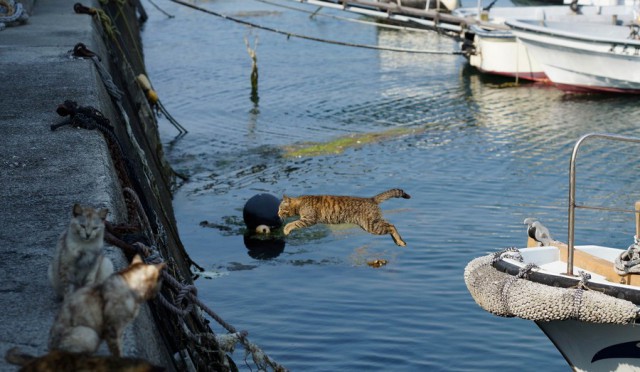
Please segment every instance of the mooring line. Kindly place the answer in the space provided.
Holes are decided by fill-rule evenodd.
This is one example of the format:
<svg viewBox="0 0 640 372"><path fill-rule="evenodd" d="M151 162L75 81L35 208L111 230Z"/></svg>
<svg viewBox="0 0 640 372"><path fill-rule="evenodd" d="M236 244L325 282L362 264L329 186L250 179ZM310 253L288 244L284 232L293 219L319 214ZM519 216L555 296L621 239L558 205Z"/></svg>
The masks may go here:
<svg viewBox="0 0 640 372"><path fill-rule="evenodd" d="M288 38L293 37L309 40L337 45L369 49L408 53L425 54L452 55L461 55L462 51L453 51L449 52L445 51L421 50L400 48L383 47L365 44L359 44L320 38L288 32L256 24L219 13L180 0L170 0L173 2L212 15L241 24L259 29L284 35Z"/></svg>
<svg viewBox="0 0 640 372"><path fill-rule="evenodd" d="M255 0L263 3L270 5L300 12L310 14L310 18L317 16L321 16L338 20L355 23L362 24L383 28L399 30L411 32L428 33L434 32L433 30L429 30L420 28L400 26L375 22L352 18L336 16L334 15L319 13L318 10L312 12L308 10L292 6L285 5L270 1L266 0ZM322 10L322 7L318 8ZM294 1L296 0L289 0Z"/></svg>

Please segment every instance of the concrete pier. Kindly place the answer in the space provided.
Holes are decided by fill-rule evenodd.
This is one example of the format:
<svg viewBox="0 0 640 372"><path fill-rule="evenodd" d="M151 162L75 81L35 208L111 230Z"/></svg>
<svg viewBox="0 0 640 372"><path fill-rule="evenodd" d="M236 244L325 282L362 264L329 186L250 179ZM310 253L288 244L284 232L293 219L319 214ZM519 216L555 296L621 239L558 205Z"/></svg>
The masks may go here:
<svg viewBox="0 0 640 372"><path fill-rule="evenodd" d="M146 128L133 118L146 115L152 119L151 111L141 109L141 104L132 100L132 88L120 87L128 94L124 107L132 119L133 135L141 144L144 159L131 143L117 106L107 92L92 60L72 57L70 52L79 41L99 54L107 66L113 46L105 44L103 30L91 15L75 14L73 7L76 0L51 0L34 2L26 0L24 4L31 16L26 24L8 27L0 33L0 352L0 371L18 370L4 361L6 350L16 346L25 352L39 356L46 354L49 330L59 307L47 278L47 268L52 258L58 237L70 221L72 204L76 203L109 208L108 220L115 224L127 222L127 201L123 195L123 185L115 166L112 153L101 131L64 126L52 132L50 126L65 120L56 113L57 106L67 100L98 109L111 121L136 171L146 167L147 174L137 174L136 191L146 198L146 204L165 231L167 243L163 256L171 258L174 264L172 270L181 280L190 281L189 260L180 243L175 227L162 155L156 148L158 139L149 140L154 127ZM184 361L174 355L187 355L186 346L174 329L170 329L175 320L157 304L147 304L125 334L125 356L143 358L168 370L184 370ZM127 259L118 247L106 245L107 252L118 271L127 265ZM195 329L202 328L201 319L195 316L185 322ZM83 4L100 8L96 1ZM135 11L129 11L129 19L135 19ZM112 67L114 77L123 74ZM104 344L100 353L107 354Z"/></svg>

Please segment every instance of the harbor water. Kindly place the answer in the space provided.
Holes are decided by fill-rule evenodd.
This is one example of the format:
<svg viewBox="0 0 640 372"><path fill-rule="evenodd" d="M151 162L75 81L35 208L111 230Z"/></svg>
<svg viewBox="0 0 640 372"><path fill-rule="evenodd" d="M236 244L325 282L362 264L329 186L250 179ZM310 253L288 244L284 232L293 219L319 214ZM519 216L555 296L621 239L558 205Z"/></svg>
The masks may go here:
<svg viewBox="0 0 640 372"><path fill-rule="evenodd" d="M197 1L197 5L240 20L292 33L354 44L446 52L442 54L406 53L311 41L256 29L170 2L156 3L174 19L145 2L150 18L142 30L148 74L165 107L190 133L175 139L177 132L164 117L159 122L165 153L175 170L190 177L175 190L174 203L181 238L193 260L208 271L197 279L198 295L226 321L243 331L272 358L293 371L559 371L570 370L561 355L533 322L495 317L477 306L464 286L463 271L469 260L504 248L526 245L525 217L537 217L558 240L567 241L567 208L569 160L574 143L585 133L600 132L639 136L640 109L634 96L568 95L550 86L487 78L467 66L454 39L432 32L410 32L342 19L364 19L325 9L311 16L317 8L291 1ZM320 194L370 196L394 187L405 189L412 199L390 199L381 205L387 219L397 227L408 247L397 247L389 236L373 236L356 227L318 225L292 232L282 249L260 258L246 248L242 209L247 200L257 194L287 195ZM638 146L595 142L586 144L578 159L578 203L631 208L638 196ZM576 224L576 243L628 247L635 235L634 215L579 209ZM259 75L257 97L251 93L251 60L246 45L256 52ZM240 348L232 355L241 371L252 370L244 363L244 352ZM387 264L378 268L367 265L372 260L386 260ZM213 331L226 332L212 320ZM501 0L495 6L511 6Z"/></svg>

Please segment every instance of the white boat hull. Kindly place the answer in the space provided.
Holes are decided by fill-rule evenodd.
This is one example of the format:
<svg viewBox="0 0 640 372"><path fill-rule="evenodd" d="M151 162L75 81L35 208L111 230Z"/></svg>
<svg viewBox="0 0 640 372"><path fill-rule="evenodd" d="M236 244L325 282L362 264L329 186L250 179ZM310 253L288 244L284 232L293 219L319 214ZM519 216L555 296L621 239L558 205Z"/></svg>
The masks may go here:
<svg viewBox="0 0 640 372"><path fill-rule="evenodd" d="M469 64L484 73L496 75L506 76L536 81L548 81L542 67L536 60L532 58L525 46L517 41L515 36L509 32L492 31L488 32L472 27L471 30L475 33L474 42L476 53L469 56Z"/></svg>
<svg viewBox="0 0 640 372"><path fill-rule="evenodd" d="M566 320L562 321L535 322L559 350L574 370L579 371L640 371L640 327L633 324L626 325L610 324L600 324L581 322L573 320Z"/></svg>
<svg viewBox="0 0 640 372"><path fill-rule="evenodd" d="M580 32L580 27L568 32L517 21L510 21L506 23L513 27L513 32L540 64L548 78L555 84L563 90L580 92L601 91L629 93L640 93L640 41L627 39L622 36L614 35L610 37L590 37L586 33ZM612 26L621 29L628 32L628 28Z"/></svg>
<svg viewBox="0 0 640 372"><path fill-rule="evenodd" d="M516 39L516 35L510 29L504 29L504 23L508 20L526 20L542 22L549 20L567 22L574 24L608 24L628 22L633 18L633 7L626 5L615 5L599 6L587 5L580 8L580 14L576 14L567 6L543 6L494 8L488 13L489 20L481 25L470 25L469 32L473 34L472 52L468 54L469 64L484 73L522 78L522 79L549 82L542 65L523 43ZM452 14L467 18L474 18L478 16L478 9L468 8L456 9Z"/></svg>
<svg viewBox="0 0 640 372"><path fill-rule="evenodd" d="M634 323L622 324L589 322L570 319L562 320L540 321L535 322L553 343L574 371L640 371L640 326ZM554 247L540 247L536 248L519 249L524 262L510 259L505 260L518 267L523 267L527 264L532 263L539 267L537 273L548 285L555 284L566 286L566 281L562 284L562 279L568 278L565 274L567 267L566 263L560 259L560 251ZM586 285L594 291L599 291L618 298L637 299L640 294L638 287L625 284L611 282L601 275L575 266L574 272L584 271L589 273L591 277ZM598 246L578 246L576 249L612 263L623 250Z"/></svg>

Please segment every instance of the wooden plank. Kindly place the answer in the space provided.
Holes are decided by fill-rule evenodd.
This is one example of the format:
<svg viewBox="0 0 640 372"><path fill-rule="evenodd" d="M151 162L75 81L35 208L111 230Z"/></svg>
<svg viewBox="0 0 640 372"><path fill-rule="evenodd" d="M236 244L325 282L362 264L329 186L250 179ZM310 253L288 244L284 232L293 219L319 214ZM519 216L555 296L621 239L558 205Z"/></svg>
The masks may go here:
<svg viewBox="0 0 640 372"><path fill-rule="evenodd" d="M615 283L625 284L629 285L640 286L640 275L636 274L620 275L615 271L613 262L601 258L580 250L574 248L574 267L578 267L603 276L608 280ZM560 252L560 260L566 263L568 255L568 248L567 244L555 240L554 246L558 248ZM636 236L640 236L640 201L635 202L635 212ZM527 248L540 247L539 243L530 237L527 238Z"/></svg>
<svg viewBox="0 0 640 372"><path fill-rule="evenodd" d="M631 285L640 286L640 275L635 274L625 275L620 275L615 271L613 262L598 257L584 251L578 249L574 249L574 267L578 267L591 272L604 276L610 282ZM564 243L557 241L553 245L560 250L560 260L566 263L568 254L568 246Z"/></svg>

